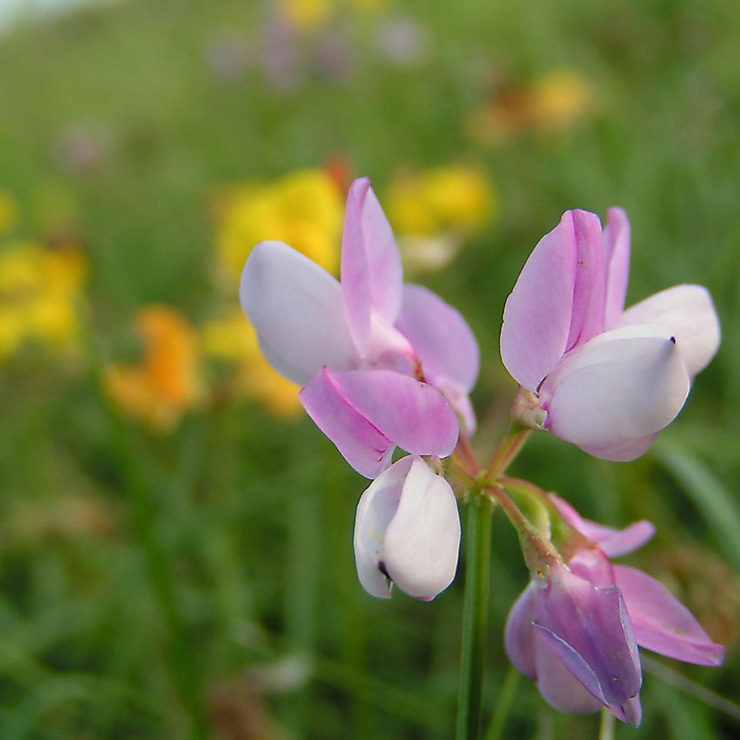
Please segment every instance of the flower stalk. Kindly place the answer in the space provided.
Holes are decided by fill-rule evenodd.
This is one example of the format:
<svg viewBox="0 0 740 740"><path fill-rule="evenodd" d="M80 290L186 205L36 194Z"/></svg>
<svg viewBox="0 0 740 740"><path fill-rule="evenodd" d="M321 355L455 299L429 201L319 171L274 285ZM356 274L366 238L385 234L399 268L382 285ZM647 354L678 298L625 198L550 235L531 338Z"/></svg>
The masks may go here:
<svg viewBox="0 0 740 740"><path fill-rule="evenodd" d="M493 500L479 490L472 490L467 499L467 525L465 529L466 554L462 641L462 651L456 740L477 740L480 736L483 677L487 633L490 573L491 523L495 504Z"/></svg>

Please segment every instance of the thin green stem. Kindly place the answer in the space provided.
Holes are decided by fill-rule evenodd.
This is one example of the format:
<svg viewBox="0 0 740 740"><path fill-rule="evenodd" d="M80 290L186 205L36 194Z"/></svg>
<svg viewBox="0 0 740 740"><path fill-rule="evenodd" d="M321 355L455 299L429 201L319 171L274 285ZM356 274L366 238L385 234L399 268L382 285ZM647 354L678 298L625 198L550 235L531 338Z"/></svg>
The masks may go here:
<svg viewBox="0 0 740 740"><path fill-rule="evenodd" d="M501 740L506 721L510 712L516 692L520 682L522 675L516 668L510 666L505 678L502 688L497 698L497 702L485 740Z"/></svg>
<svg viewBox="0 0 740 740"><path fill-rule="evenodd" d="M481 731L482 690L487 628L490 569L491 525L494 503L491 498L476 491L471 491L466 504L467 508L465 586L463 613L462 651L456 740L479 740Z"/></svg>
<svg viewBox="0 0 740 740"><path fill-rule="evenodd" d="M530 435L532 430L524 428L513 422L505 437L494 454L486 474L486 478L490 481L494 481L500 476L504 474L509 466L520 452Z"/></svg>
<svg viewBox="0 0 740 740"><path fill-rule="evenodd" d="M608 709L604 708L601 712L598 740L613 740L614 736L615 722L615 715Z"/></svg>

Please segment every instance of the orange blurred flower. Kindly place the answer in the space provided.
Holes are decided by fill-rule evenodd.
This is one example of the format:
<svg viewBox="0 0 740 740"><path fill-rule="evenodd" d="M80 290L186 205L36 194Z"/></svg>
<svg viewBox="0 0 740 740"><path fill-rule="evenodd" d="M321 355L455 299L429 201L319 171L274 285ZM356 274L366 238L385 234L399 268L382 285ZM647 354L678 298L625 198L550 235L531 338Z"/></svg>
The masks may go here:
<svg viewBox="0 0 740 740"><path fill-rule="evenodd" d="M500 143L523 131L531 130L537 133L548 135L565 133L590 113L594 103L594 93L588 80L576 70L560 69L549 72L528 84L503 90L473 114L470 121L471 136L480 142L490 144Z"/></svg>
<svg viewBox="0 0 740 740"><path fill-rule="evenodd" d="M113 365L109 370L105 380L107 392L116 404L126 413L160 431L170 431L176 426L184 412L198 405L202 397L199 375L200 354L196 332L187 320L171 308L164 306L148 306L137 315L136 329L146 345L140 364L132 366Z"/></svg>

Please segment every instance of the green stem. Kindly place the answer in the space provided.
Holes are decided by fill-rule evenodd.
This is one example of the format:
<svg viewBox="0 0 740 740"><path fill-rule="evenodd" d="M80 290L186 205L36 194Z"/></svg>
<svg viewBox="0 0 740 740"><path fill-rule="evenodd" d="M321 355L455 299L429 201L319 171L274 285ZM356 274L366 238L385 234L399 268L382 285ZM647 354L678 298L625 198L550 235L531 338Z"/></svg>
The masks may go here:
<svg viewBox="0 0 740 740"><path fill-rule="evenodd" d="M479 740L481 731L482 682L485 659L490 571L491 526L494 503L488 495L481 495L479 491L471 491L466 504L468 508L466 532L466 569L463 614L462 651L456 740Z"/></svg>
<svg viewBox="0 0 740 740"><path fill-rule="evenodd" d="M89 353L91 368L109 424L109 431L114 447L118 451L124 486L130 506L134 531L144 556L153 594L167 629L168 641L165 647L169 660L176 692L190 723L189 737L193 740L205 740L210 737L201 694L200 675L193 661L192 640L182 616L181 604L174 582L168 554L159 537L161 525L157 513L157 501L150 473L141 459L141 452L137 447L124 421L104 391L106 363L96 339L87 313L82 309L79 313L84 339Z"/></svg>
<svg viewBox="0 0 740 740"><path fill-rule="evenodd" d="M509 466L520 452L530 435L532 430L524 428L513 422L505 437L494 454L486 474L486 478L492 482L504 474Z"/></svg>
<svg viewBox="0 0 740 740"><path fill-rule="evenodd" d="M598 740L613 740L614 736L615 720L615 716L612 712L605 708L601 712Z"/></svg>
<svg viewBox="0 0 740 740"><path fill-rule="evenodd" d="M516 692L520 682L522 674L512 666L510 666L500 692L497 697L497 702L485 740L501 740L505 724L510 712Z"/></svg>

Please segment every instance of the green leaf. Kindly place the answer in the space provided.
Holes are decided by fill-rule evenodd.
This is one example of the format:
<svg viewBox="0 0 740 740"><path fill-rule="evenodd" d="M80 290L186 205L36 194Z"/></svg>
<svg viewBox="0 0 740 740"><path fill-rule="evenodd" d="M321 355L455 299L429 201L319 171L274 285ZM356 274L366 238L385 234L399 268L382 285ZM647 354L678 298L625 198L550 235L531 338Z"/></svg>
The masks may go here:
<svg viewBox="0 0 740 740"><path fill-rule="evenodd" d="M733 495L702 461L693 455L687 447L674 441L661 440L654 448L654 453L661 465L685 490L716 534L719 545L735 568L740 570L740 510Z"/></svg>

